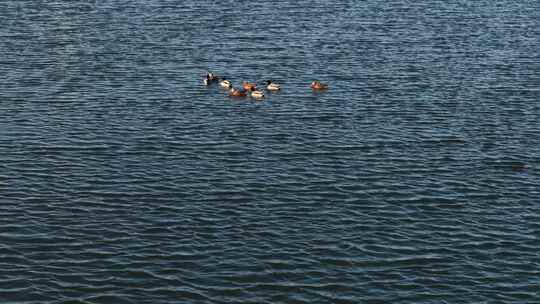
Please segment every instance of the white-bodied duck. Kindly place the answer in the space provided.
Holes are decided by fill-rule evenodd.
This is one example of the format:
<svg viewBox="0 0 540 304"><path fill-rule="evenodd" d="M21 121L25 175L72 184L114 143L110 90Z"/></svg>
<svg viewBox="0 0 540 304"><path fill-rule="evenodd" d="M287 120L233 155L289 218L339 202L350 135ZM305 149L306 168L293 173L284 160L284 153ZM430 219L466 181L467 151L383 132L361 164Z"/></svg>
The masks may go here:
<svg viewBox="0 0 540 304"><path fill-rule="evenodd" d="M265 96L263 92L259 90L253 90L255 91L251 91L251 97L255 98L256 99L263 99Z"/></svg>
<svg viewBox="0 0 540 304"><path fill-rule="evenodd" d="M228 80L224 78L220 83L220 86L227 89L231 89L232 88L232 84L231 81Z"/></svg>
<svg viewBox="0 0 540 304"><path fill-rule="evenodd" d="M281 87L280 85L276 83L271 80L267 80L266 82L267 86L266 85L267 90L272 91L277 91L281 89Z"/></svg>

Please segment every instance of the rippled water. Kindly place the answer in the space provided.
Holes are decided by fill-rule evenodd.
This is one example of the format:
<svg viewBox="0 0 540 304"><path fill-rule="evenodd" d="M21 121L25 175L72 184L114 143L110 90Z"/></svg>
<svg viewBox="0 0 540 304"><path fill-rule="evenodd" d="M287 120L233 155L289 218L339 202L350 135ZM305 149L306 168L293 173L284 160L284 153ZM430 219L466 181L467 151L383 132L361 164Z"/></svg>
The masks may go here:
<svg viewBox="0 0 540 304"><path fill-rule="evenodd" d="M540 302L540 171L540 9L538 1L402 1L272 1L268 2L206 1L6 1L0 4L0 303L525 303ZM281 83L284 91L267 96L266 101L232 100L216 87L203 88L201 78L208 69L235 81L273 79ZM315 94L307 87L314 78L331 84L329 92Z"/></svg>

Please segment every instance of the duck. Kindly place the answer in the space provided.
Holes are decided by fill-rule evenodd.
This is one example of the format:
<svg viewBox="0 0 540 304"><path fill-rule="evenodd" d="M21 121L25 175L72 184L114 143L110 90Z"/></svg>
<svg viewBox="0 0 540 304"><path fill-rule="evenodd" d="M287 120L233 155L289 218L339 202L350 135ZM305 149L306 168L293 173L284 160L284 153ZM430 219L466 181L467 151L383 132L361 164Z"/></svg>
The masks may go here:
<svg viewBox="0 0 540 304"><path fill-rule="evenodd" d="M258 99L261 99L265 97L265 96L263 92L259 90L255 90L251 92L251 97Z"/></svg>
<svg viewBox="0 0 540 304"><path fill-rule="evenodd" d="M217 81L218 79L218 78L214 73L210 72L208 72L206 77L208 77L206 78L210 81Z"/></svg>
<svg viewBox="0 0 540 304"><path fill-rule="evenodd" d="M255 83L250 83L245 81L244 80L243 85L244 90L249 91L253 91L257 89Z"/></svg>
<svg viewBox="0 0 540 304"><path fill-rule="evenodd" d="M233 97L243 97L247 96L246 91L235 88L231 88L229 92L229 95Z"/></svg>
<svg viewBox="0 0 540 304"><path fill-rule="evenodd" d="M232 88L232 84L229 80L225 79L224 79L220 82L220 86L224 88L230 89Z"/></svg>
<svg viewBox="0 0 540 304"><path fill-rule="evenodd" d="M272 91L277 91L281 89L281 87L280 85L276 83L271 80L267 80L266 82L267 86L266 85L267 90Z"/></svg>
<svg viewBox="0 0 540 304"><path fill-rule="evenodd" d="M328 85L320 82L321 81L313 81L310 86L312 89L317 90L323 90L328 89Z"/></svg>
<svg viewBox="0 0 540 304"><path fill-rule="evenodd" d="M209 85L213 82L219 81L218 80L219 78L214 74L210 72L208 72L205 77L203 81L204 85L208 86Z"/></svg>

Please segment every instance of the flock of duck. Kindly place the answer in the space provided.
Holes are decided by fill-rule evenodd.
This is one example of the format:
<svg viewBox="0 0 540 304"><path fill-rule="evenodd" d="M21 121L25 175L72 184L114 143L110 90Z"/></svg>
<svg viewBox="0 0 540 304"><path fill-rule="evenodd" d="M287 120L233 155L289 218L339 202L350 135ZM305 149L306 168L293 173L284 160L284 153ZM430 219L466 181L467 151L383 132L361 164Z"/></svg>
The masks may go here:
<svg viewBox="0 0 540 304"><path fill-rule="evenodd" d="M228 90L231 97L246 97L249 93L251 97L257 99L263 99L265 95L257 86L257 84L244 81L241 88L237 88L233 86L231 81L225 78L219 77L212 73L213 72L208 72L203 80L203 85L208 86L214 83L218 83L223 88ZM267 80L265 84L267 90L273 92L281 90L281 86L271 80ZM320 82L321 81L313 81L310 86L314 90L324 90L328 89L328 85Z"/></svg>

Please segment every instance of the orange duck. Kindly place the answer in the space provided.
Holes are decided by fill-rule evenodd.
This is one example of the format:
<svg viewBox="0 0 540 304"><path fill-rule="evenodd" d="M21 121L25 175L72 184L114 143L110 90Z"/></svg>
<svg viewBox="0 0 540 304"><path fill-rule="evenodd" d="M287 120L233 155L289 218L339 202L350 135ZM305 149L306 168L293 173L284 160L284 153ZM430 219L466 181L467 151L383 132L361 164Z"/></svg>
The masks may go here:
<svg viewBox="0 0 540 304"><path fill-rule="evenodd" d="M310 86L312 89L317 90L323 90L328 89L328 85L320 82L321 81L313 81Z"/></svg>
<svg viewBox="0 0 540 304"><path fill-rule="evenodd" d="M248 91L252 91L256 90L256 84L254 83L250 83L245 81L244 80L243 85L244 90Z"/></svg>
<svg viewBox="0 0 540 304"><path fill-rule="evenodd" d="M245 91L244 90L240 90L236 88L231 88L229 92L229 95L233 97L246 97L247 95Z"/></svg>

